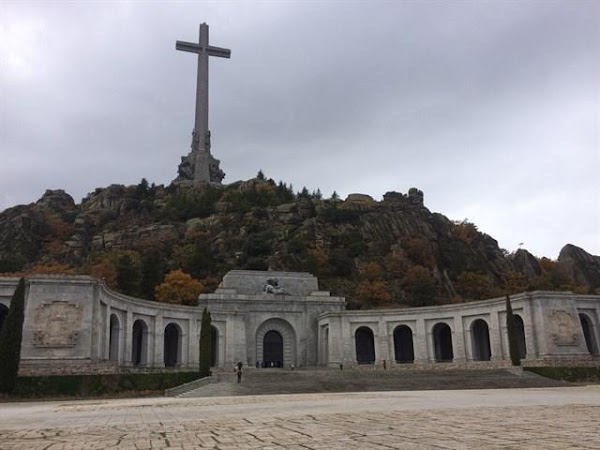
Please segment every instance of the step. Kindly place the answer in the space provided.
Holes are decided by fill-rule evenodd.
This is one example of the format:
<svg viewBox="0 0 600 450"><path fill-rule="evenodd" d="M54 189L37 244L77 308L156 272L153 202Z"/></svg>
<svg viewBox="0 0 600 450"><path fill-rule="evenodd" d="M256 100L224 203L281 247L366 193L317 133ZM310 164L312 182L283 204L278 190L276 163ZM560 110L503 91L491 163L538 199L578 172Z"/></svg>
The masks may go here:
<svg viewBox="0 0 600 450"><path fill-rule="evenodd" d="M413 371L408 372L390 371L333 370L329 369L316 370L260 369L244 371L241 383L237 383L236 375L231 372L219 373L218 382L184 392L181 396L190 397L205 397L235 395L256 395L279 394L332 392L397 391L410 390L478 389L495 388L543 387L565 386L566 383L548 379L526 371L520 372L511 369L477 370Z"/></svg>

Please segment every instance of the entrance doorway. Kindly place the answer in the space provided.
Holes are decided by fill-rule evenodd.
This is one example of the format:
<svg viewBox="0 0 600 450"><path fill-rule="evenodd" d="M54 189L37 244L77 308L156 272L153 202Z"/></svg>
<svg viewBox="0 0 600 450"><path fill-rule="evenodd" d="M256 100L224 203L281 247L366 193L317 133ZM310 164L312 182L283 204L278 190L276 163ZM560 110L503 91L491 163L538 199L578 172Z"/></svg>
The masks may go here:
<svg viewBox="0 0 600 450"><path fill-rule="evenodd" d="M527 354L526 340L525 335L524 324L523 320L519 315L515 314L514 317L515 328L517 341L517 345L519 353L521 359L525 359Z"/></svg>
<svg viewBox="0 0 600 450"><path fill-rule="evenodd" d="M264 335L263 342L263 363L264 367L283 367L284 355L283 337L278 331L270 330Z"/></svg>
<svg viewBox="0 0 600 450"><path fill-rule="evenodd" d="M407 325L402 325L395 328L393 333L394 345L395 359L397 363L414 363L414 352L412 331Z"/></svg>
<svg viewBox="0 0 600 450"><path fill-rule="evenodd" d="M181 347L180 337L181 333L179 327L175 324L172 323L167 325L164 332L164 363L165 367L174 367L181 363L180 358L180 345Z"/></svg>
<svg viewBox="0 0 600 450"><path fill-rule="evenodd" d="M2 304L0 304L0 331L3 329L4 323L8 314L8 312L9 308Z"/></svg>
<svg viewBox="0 0 600 450"><path fill-rule="evenodd" d="M134 322L132 333L132 362L134 366L147 365L147 334L148 328L146 324L143 320L139 319Z"/></svg>
<svg viewBox="0 0 600 450"><path fill-rule="evenodd" d="M453 358L453 354L452 333L450 327L444 323L437 323L433 329L433 335L435 354L435 362L452 362Z"/></svg>
<svg viewBox="0 0 600 450"><path fill-rule="evenodd" d="M491 350L489 332L489 328L486 322L482 319L478 319L473 322L471 332L472 330L472 343L473 359L477 361L490 361L491 357Z"/></svg>
<svg viewBox="0 0 600 450"><path fill-rule="evenodd" d="M371 329L363 326L357 329L355 333L356 357L358 364L373 364L375 361L375 357L374 336Z"/></svg>
<svg viewBox="0 0 600 450"><path fill-rule="evenodd" d="M211 325L211 367L215 367L217 364L217 360L218 360L217 356L218 348L218 331L216 327Z"/></svg>
<svg viewBox="0 0 600 450"><path fill-rule="evenodd" d="M594 328L593 324L591 320L587 314L580 313L579 316L586 345L588 352L592 355L598 354L598 352L594 332Z"/></svg>

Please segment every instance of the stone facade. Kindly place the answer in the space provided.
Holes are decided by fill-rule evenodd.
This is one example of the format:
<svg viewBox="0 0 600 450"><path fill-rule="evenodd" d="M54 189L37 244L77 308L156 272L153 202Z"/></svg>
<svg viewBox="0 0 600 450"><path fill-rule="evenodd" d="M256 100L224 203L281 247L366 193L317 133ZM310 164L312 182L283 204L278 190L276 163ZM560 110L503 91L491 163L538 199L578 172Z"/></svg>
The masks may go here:
<svg viewBox="0 0 600 450"><path fill-rule="evenodd" d="M381 310L346 311L344 299L319 290L316 278L308 273L232 271L225 276L221 285L214 293L200 295L197 306L179 306L147 301L126 296L110 290L100 281L85 276L73 277L38 276L27 279L25 320L23 333L21 374L84 373L104 373L127 370L188 370L198 368L201 310L206 306L211 311L215 366L227 370L239 361L253 367L382 365L404 367L439 367L480 365L501 366L509 363L505 302L504 298L445 306ZM512 307L517 318L520 350L528 365L563 363L571 365L597 363L599 350L600 296L537 291L512 296ZM0 278L0 315L6 313L18 279Z"/></svg>

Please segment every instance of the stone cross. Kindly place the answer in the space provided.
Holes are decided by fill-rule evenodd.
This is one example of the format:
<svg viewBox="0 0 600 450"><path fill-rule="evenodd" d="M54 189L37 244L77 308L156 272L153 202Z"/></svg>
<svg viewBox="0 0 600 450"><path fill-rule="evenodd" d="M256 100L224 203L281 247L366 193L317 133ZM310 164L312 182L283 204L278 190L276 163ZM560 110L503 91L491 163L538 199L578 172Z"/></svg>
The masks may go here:
<svg viewBox="0 0 600 450"><path fill-rule="evenodd" d="M208 111L209 103L208 80L208 64L209 56L215 56L225 58L230 58L231 50L212 46L209 45L209 26L205 23L201 23L199 33L199 44L193 43L176 41L176 50L184 51L198 54L197 86L196 99L195 121L192 142L192 155L195 155L193 181L213 181L209 172L210 154L210 132L208 126Z"/></svg>

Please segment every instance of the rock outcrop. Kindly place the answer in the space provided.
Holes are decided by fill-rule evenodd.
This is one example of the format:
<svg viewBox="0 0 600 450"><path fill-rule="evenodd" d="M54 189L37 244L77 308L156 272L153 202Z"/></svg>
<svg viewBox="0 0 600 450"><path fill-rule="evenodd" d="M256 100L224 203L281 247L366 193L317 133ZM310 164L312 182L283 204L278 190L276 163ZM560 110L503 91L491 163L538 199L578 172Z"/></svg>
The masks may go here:
<svg viewBox="0 0 600 450"><path fill-rule="evenodd" d="M542 270L538 261L531 253L524 249L518 249L512 256L511 260L515 270L516 271L530 278L538 277L542 275Z"/></svg>
<svg viewBox="0 0 600 450"><path fill-rule="evenodd" d="M512 272L523 274L528 288L552 289L552 279L534 256L521 249L509 258L492 237L478 231L474 224L453 222L439 213L433 213L424 206L423 192L412 187L407 194L387 192L379 202L364 194L352 194L344 201L337 199L325 200L316 195L294 195L287 186L262 179L255 179L224 186L148 186L146 182L136 186L114 185L92 192L78 205L63 190L47 191L36 203L7 209L0 213L0 273L27 269L40 264L57 263L85 272L108 255L114 262L124 251L133 254L137 260L159 258L161 270L181 268L197 277L217 279L230 269L309 271L317 275L325 287L352 300L357 285L365 280L361 269L369 262L382 269L381 280L396 304L404 302L407 289L415 289L414 282L428 287L430 301L441 302L469 294L483 296L501 295ZM560 288L596 289L600 286L600 258L568 244L561 252L558 263L571 280L560 279Z"/></svg>
<svg viewBox="0 0 600 450"><path fill-rule="evenodd" d="M594 289L600 288L600 256L595 256L588 253L584 250L571 244L567 244L561 250L558 259L558 264L577 284L590 287Z"/></svg>

